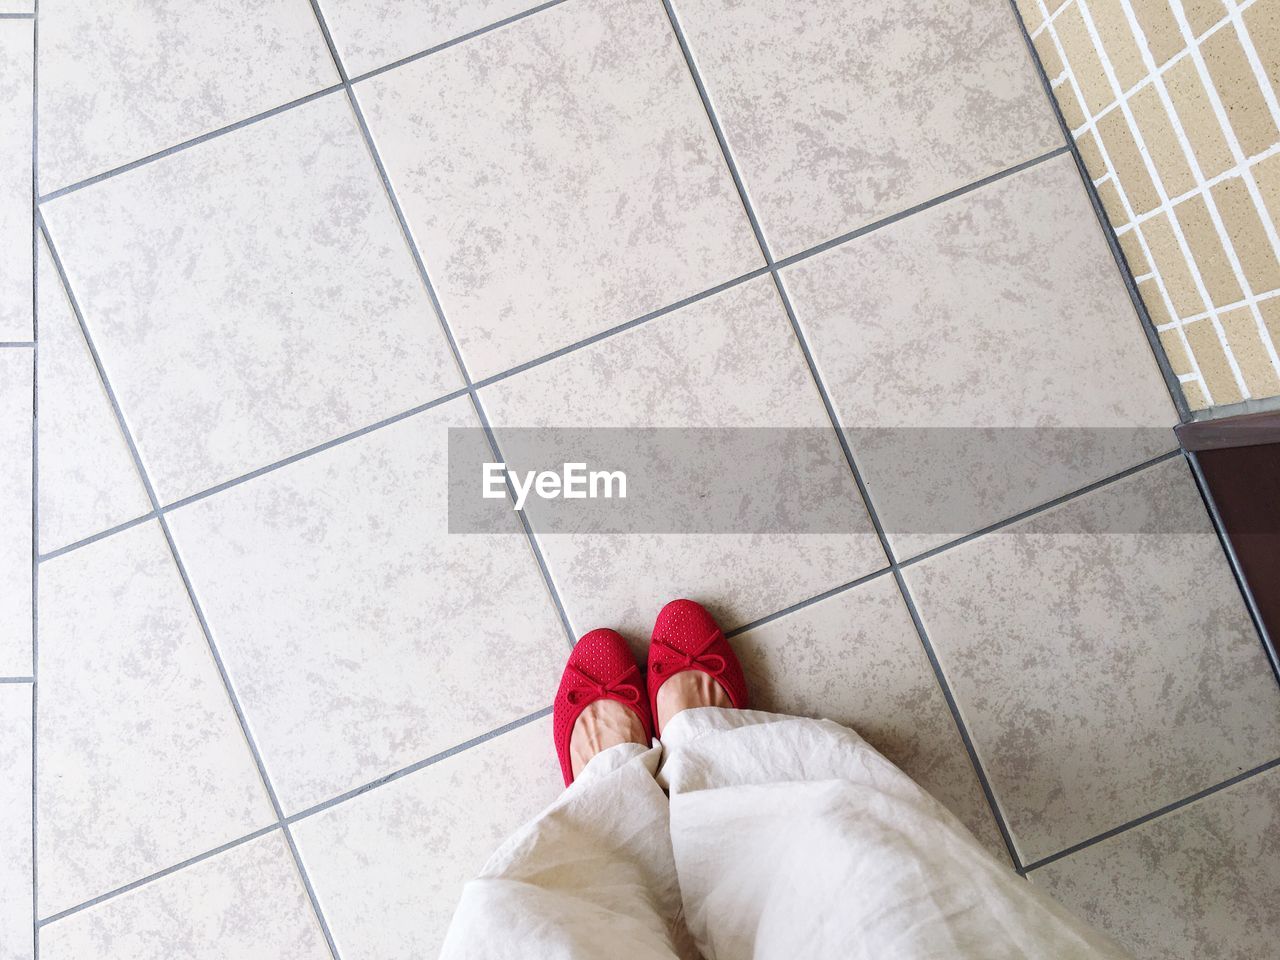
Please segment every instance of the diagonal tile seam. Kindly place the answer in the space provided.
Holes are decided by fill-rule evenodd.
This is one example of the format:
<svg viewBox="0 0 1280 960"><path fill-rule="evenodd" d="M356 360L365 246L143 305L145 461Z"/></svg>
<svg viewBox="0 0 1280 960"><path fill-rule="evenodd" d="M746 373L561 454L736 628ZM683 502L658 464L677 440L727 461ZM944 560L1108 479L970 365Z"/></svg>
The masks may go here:
<svg viewBox="0 0 1280 960"><path fill-rule="evenodd" d="M0 677L0 684L29 684L34 683L34 676L8 676L4 677Z"/></svg>
<svg viewBox="0 0 1280 960"><path fill-rule="evenodd" d="M566 0L548 0L546 2L366 72L348 80L345 73L341 73L342 82L332 84L285 103L164 148L146 156L112 168L55 190L43 196L36 194L36 203L43 203L74 192L221 136L340 91L352 83L367 79L450 48L558 5ZM337 59L336 48L329 39L327 26L322 28L330 53ZM6 18L32 18L35 14L16 14ZM313 2L313 8L319 20L321 12Z"/></svg>
<svg viewBox="0 0 1280 960"><path fill-rule="evenodd" d="M220 492L460 397L465 396L590 346L758 278L772 273L772 268L766 264L637 317L472 383L469 389L465 386L383 419L164 505L160 512L168 512L201 500ZM925 201L778 261L774 266L778 269L785 268L910 216L974 191L1068 152L1068 148L1063 146ZM54 558L156 517L157 513L152 511L40 555L41 561ZM411 244L411 252L417 265L418 251Z"/></svg>
<svg viewBox="0 0 1280 960"><path fill-rule="evenodd" d="M353 799L380 787L394 782L465 751L513 731L550 714L552 707L545 707L425 758L290 815L279 817L277 821L259 828L165 868L110 890L37 921L37 926L46 926L173 874L181 870L273 832L278 829L286 829L295 823Z"/></svg>
<svg viewBox="0 0 1280 960"><path fill-rule="evenodd" d="M1247 578L1243 576L1238 556L1211 489L1205 477L1197 454L1193 451L1187 451L1187 460L1200 495L1213 526L1226 560L1261 642L1276 680L1280 684L1280 653L1277 648L1276 638L1272 637L1258 606L1256 598Z"/></svg>
<svg viewBox="0 0 1280 960"><path fill-rule="evenodd" d="M1119 272L1152 354L1180 420L1185 423L1192 419L1190 408L1182 393L1177 376L1173 371L1160 345L1156 327L1137 287L1133 272L1105 213L1100 197L1081 155L1078 146L1053 92L1049 76L1029 34L1015 0L1008 0L1014 22L1022 37L1032 65L1039 79L1045 96L1062 133L1066 148L1070 152L1104 238Z"/></svg>
<svg viewBox="0 0 1280 960"><path fill-rule="evenodd" d="M392 184L349 77L317 0L310 0L313 12L340 77L363 139L396 217L404 240L409 250L464 385L463 391L468 397L485 434L489 446L496 461L504 461L495 436L428 272L421 252L416 243L399 199ZM574 646L575 638L572 626L540 546L522 508L515 511L569 645ZM509 474L505 480L508 496L513 505L518 501Z"/></svg>
<svg viewBox="0 0 1280 960"><path fill-rule="evenodd" d="M33 340L31 341L12 341L0 342L0 348L34 348L37 343Z"/></svg>
<svg viewBox="0 0 1280 960"><path fill-rule="evenodd" d="M1013 865L1020 873L1023 867L1001 808L988 779L949 685L879 517L803 330L797 318L777 263L761 228L719 120L710 99L681 25L670 0L662 0L669 21L745 210L793 331L853 478L863 505L871 521L902 599L907 609L967 753L976 776Z"/></svg>
<svg viewBox="0 0 1280 960"><path fill-rule="evenodd" d="M211 631L152 484L138 451L129 427L82 314L78 301L43 217L37 214L38 222L60 281L62 285L134 463L154 511L221 680L278 822L284 820L283 810L262 758L261 754ZM309 878L288 825L283 823L282 829L298 872L334 960L340 960L326 921L321 911Z"/></svg>

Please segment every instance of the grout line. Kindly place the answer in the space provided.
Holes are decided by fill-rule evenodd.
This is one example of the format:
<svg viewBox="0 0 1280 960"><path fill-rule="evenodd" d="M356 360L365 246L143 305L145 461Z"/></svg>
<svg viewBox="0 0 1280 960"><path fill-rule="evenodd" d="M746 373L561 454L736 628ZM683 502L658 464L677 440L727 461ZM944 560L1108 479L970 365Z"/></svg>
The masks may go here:
<svg viewBox="0 0 1280 960"><path fill-rule="evenodd" d="M15 676L11 677L0 677L0 684L29 684L34 683L34 676Z"/></svg>
<svg viewBox="0 0 1280 960"><path fill-rule="evenodd" d="M18 20L29 19L34 20L37 15L33 12L26 13L20 12L13 13L0 13L0 20Z"/></svg>
<svg viewBox="0 0 1280 960"><path fill-rule="evenodd" d="M1235 581L1258 635L1276 679L1280 684L1280 654L1257 605L1256 598L1248 581L1244 575L1233 543L1201 466L1198 454L1187 450L1186 458L1199 492Z"/></svg>
<svg viewBox="0 0 1280 960"><path fill-rule="evenodd" d="M1065 144L1048 152L972 182L849 232L823 242L809 249L777 261L776 266L780 269L787 267L851 240L940 204L959 197L1054 158L1070 152L1070 147Z"/></svg>
<svg viewBox="0 0 1280 960"><path fill-rule="evenodd" d="M1160 808L1030 864L1024 869L1029 873L1058 861L1082 850L1176 811L1280 766L1279 757Z"/></svg>
<svg viewBox="0 0 1280 960"><path fill-rule="evenodd" d="M411 254L436 316L439 328L445 337L464 385L464 392L468 394L495 458L500 461L504 459L458 345L410 227L346 70L337 51L317 0L311 0L311 6L343 83L348 100L370 155L401 229L404 240ZM570 645L576 642L573 629L539 544L523 510L515 510L542 576L544 585ZM509 476L506 481L509 497L516 502Z"/></svg>
<svg viewBox="0 0 1280 960"><path fill-rule="evenodd" d="M548 1L521 12L514 14L496 22L476 29L423 50L370 70L351 78L350 83L355 84L416 61L462 43L519 21L565 2L565 0L548 0Z"/></svg>
<svg viewBox="0 0 1280 960"><path fill-rule="evenodd" d="M280 828L280 823L273 823L149 875L103 893L91 899L75 905L36 922L38 927L45 926L124 894L193 865L204 861Z"/></svg>
<svg viewBox="0 0 1280 960"><path fill-rule="evenodd" d="M340 955L335 941L320 904L311 880L304 866L303 859L290 828L288 824L282 821L280 825L294 862L296 869L332 957L338 960Z"/></svg>
<svg viewBox="0 0 1280 960"><path fill-rule="evenodd" d="M389 783L516 729L549 714L553 708L547 707L513 721L358 787L255 830L161 870L118 887L38 921L37 926L44 926L133 890L265 835L277 829L289 830L290 826L306 818Z"/></svg>
<svg viewBox="0 0 1280 960"><path fill-rule="evenodd" d="M64 266L41 215L40 227L60 279L120 428L161 528L176 568L181 578L227 696L235 714L277 820L283 820L281 804L269 777L259 749L180 554L117 397L107 375L95 343L87 327L79 304L65 271ZM291 841L290 843L297 869L302 876L318 920L335 960L340 960L325 921L315 900L305 868Z"/></svg>
<svg viewBox="0 0 1280 960"><path fill-rule="evenodd" d="M834 597L891 573L893 568L887 566L873 572L783 608L775 612L736 627L726 632L725 637L730 639L790 615L800 610Z"/></svg>
<svg viewBox="0 0 1280 960"><path fill-rule="evenodd" d="M283 823L292 824L372 791L377 788L396 781L430 766L517 729L546 716L552 712L552 707L546 707L442 751L302 810L285 818Z"/></svg>
<svg viewBox="0 0 1280 960"><path fill-rule="evenodd" d="M1180 455L1183 451L1179 447L1128 468L977 530L898 562L900 568L910 566L1019 522L1129 477Z"/></svg>
<svg viewBox="0 0 1280 960"><path fill-rule="evenodd" d="M343 89L343 84L335 84L278 106L165 148L156 152L37 197L37 203L45 203L156 161L269 118Z"/></svg>
<svg viewBox="0 0 1280 960"><path fill-rule="evenodd" d="M31 341L12 341L0 342L0 348L34 348L37 343L33 340Z"/></svg>
<svg viewBox="0 0 1280 960"><path fill-rule="evenodd" d="M899 590L946 701L1015 869L1021 870L1021 864L1002 812L993 792L908 588L895 559L893 551L850 446L805 335L796 315L777 265L751 206L750 200L703 83L678 19L669 0L662 0L670 23L695 84L758 241L797 342L801 349L818 393L846 460L866 512L872 524Z"/></svg>
<svg viewBox="0 0 1280 960"><path fill-rule="evenodd" d="M1160 343L1155 325L1138 289L1134 276L1103 207L1097 190L1080 153L1078 145L1063 114L1040 56L1032 41L1015 0L1009 0L1012 15L1022 35L1034 69L1038 75L1050 108L1059 125L1065 143L1073 158L1104 238L1109 248L1158 368L1181 422L1190 421L1191 411ZM1150 261L1154 263L1139 232L1139 238ZM1050 27L1050 34L1055 46L1059 46L1055 33ZM1085 101L1077 94L1083 111ZM1101 151L1101 139L1094 135ZM1060 58L1067 62L1060 52Z"/></svg>
<svg viewBox="0 0 1280 960"><path fill-rule="evenodd" d="M145 514L92 535L42 554L39 554L37 558L39 562L44 562L108 537L158 517L158 513L154 510Z"/></svg>

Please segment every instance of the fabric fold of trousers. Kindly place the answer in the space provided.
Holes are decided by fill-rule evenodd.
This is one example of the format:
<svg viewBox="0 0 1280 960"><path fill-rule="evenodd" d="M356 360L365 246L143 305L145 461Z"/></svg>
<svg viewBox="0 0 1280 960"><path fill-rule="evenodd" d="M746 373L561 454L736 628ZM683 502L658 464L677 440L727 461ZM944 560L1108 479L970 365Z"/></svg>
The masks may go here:
<svg viewBox="0 0 1280 960"><path fill-rule="evenodd" d="M716 708L685 710L668 723L660 746L625 744L599 753L558 801L498 848L477 878L465 886L442 952L446 960L581 958L585 960L746 960L1012 960L1018 958L1113 960L1130 956L993 858L954 816L853 732L828 721Z"/></svg>

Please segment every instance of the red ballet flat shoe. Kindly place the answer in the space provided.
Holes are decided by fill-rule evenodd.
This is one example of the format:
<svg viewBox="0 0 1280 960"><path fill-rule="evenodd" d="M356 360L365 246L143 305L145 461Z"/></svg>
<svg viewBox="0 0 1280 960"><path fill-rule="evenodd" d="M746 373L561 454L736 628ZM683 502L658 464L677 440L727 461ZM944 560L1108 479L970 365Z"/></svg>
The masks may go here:
<svg viewBox="0 0 1280 960"><path fill-rule="evenodd" d="M686 599L677 599L664 606L656 620L649 649L647 686L650 710L656 727L657 719L656 697L660 686L672 675L687 670L698 670L709 675L723 687L735 708L746 708L748 701L746 682L740 663L713 617L699 603Z"/></svg>
<svg viewBox="0 0 1280 960"><path fill-rule="evenodd" d="M602 628L591 631L577 641L567 662L554 703L553 714L553 732L555 745L566 787L574 781L569 746L576 719L588 705L600 699L609 699L619 702L636 713L647 736L652 739L653 726L648 703L641 691L642 677L640 668L623 636L610 629Z"/></svg>

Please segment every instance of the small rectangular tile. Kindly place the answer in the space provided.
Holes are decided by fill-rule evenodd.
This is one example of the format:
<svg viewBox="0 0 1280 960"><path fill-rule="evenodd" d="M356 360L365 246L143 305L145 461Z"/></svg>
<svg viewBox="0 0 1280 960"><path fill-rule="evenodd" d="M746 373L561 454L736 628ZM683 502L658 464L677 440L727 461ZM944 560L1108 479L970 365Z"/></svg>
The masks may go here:
<svg viewBox="0 0 1280 960"><path fill-rule="evenodd" d="M1130 97L1129 106L1148 155L1151 157L1166 195L1172 198L1179 196L1195 188L1197 184L1164 102L1155 85L1148 85Z"/></svg>
<svg viewBox="0 0 1280 960"><path fill-rule="evenodd" d="M1098 139L1094 130L1086 130L1076 140L1079 151L1091 178L1099 179L1107 175L1109 168L1099 146Z"/></svg>
<svg viewBox="0 0 1280 960"><path fill-rule="evenodd" d="M829 719L853 729L944 804L997 856L1007 861L1007 853L965 747L894 578L887 575L734 637L732 643L744 666L753 707L772 712Z"/></svg>
<svg viewBox="0 0 1280 960"><path fill-rule="evenodd" d="M1159 332L1158 336L1173 373L1179 376L1192 373L1193 369L1189 355L1178 330L1172 329Z"/></svg>
<svg viewBox="0 0 1280 960"><path fill-rule="evenodd" d="M1201 43L1200 49L1210 76L1227 113L1230 124L1246 157L1260 153L1275 144L1280 137L1276 124L1260 88L1251 64L1245 54L1234 24L1214 32Z"/></svg>
<svg viewBox="0 0 1280 960"><path fill-rule="evenodd" d="M1280 153L1275 153L1263 160L1251 165L1250 170L1254 177L1267 210L1273 220L1280 221Z"/></svg>
<svg viewBox="0 0 1280 960"><path fill-rule="evenodd" d="M1051 81L1062 76L1066 68L1062 60L1053 36L1052 32L1046 29L1035 38L1033 44L1039 57L1046 74Z"/></svg>
<svg viewBox="0 0 1280 960"><path fill-rule="evenodd" d="M1199 38L1212 27L1227 16L1227 10L1222 0L1181 0L1181 5L1189 26L1194 37Z"/></svg>
<svg viewBox="0 0 1280 960"><path fill-rule="evenodd" d="M32 198L33 20L0 20L0 342L29 340L33 339L32 264Z"/></svg>
<svg viewBox="0 0 1280 960"><path fill-rule="evenodd" d="M1092 0L1086 5L1108 60L1114 71L1122 91L1127 91L1148 75L1147 70L1124 7L1114 0Z"/></svg>
<svg viewBox="0 0 1280 960"><path fill-rule="evenodd" d="M40 577L38 743L38 900L45 918L270 824L275 818L244 736L159 525L154 520L41 564Z"/></svg>
<svg viewBox="0 0 1280 960"><path fill-rule="evenodd" d="M1175 318L1170 313L1158 282L1154 277L1138 283L1139 292L1150 314L1153 323L1157 326L1172 322Z"/></svg>
<svg viewBox="0 0 1280 960"><path fill-rule="evenodd" d="M1276 0L1256 0L1242 11L1242 20L1273 91L1280 95L1280 18L1277 14Z"/></svg>
<svg viewBox="0 0 1280 960"><path fill-rule="evenodd" d="M906 569L906 579L1024 862L1035 862L1273 758L1280 727L1280 692L1186 464L1175 458Z"/></svg>
<svg viewBox="0 0 1280 960"><path fill-rule="evenodd" d="M346 98L328 96L42 206L71 286L160 500L166 504L421 404L461 385L457 368Z"/></svg>
<svg viewBox="0 0 1280 960"><path fill-rule="evenodd" d="M1195 410L1203 409L1209 406L1209 401L1198 381L1189 381L1181 384L1181 389L1190 409Z"/></svg>
<svg viewBox="0 0 1280 960"><path fill-rule="evenodd" d="M1214 306L1219 307L1239 301L1244 294L1223 245L1222 239L1210 214L1204 195L1198 193L1176 205L1173 212L1193 257L1196 268Z"/></svg>
<svg viewBox="0 0 1280 960"><path fill-rule="evenodd" d="M1280 297L1271 297L1258 303L1259 310L1273 343L1280 347Z"/></svg>
<svg viewBox="0 0 1280 960"><path fill-rule="evenodd" d="M1211 188L1211 194L1222 220L1232 247L1239 260L1247 282L1254 294L1280 288L1280 262L1268 237L1258 209L1244 180L1238 177L1230 177ZM1265 209L1261 216L1267 216Z"/></svg>
<svg viewBox="0 0 1280 960"><path fill-rule="evenodd" d="M1007 5L935 0L910 4L853 4L838 0L802 0L781 8L768 0L677 0L673 5L775 257L781 258L1051 150L1062 142L1021 34Z"/></svg>
<svg viewBox="0 0 1280 960"><path fill-rule="evenodd" d="M1097 129L1118 181L1134 213L1139 216L1160 207L1161 199L1146 164L1143 154L1137 145L1133 132L1122 110L1117 107L1098 120Z"/></svg>
<svg viewBox="0 0 1280 960"><path fill-rule="evenodd" d="M1209 306L1195 282L1190 270L1188 256L1184 254L1171 225L1170 215L1163 212L1142 222L1139 226L1165 289L1178 317L1183 318L1203 313Z"/></svg>
<svg viewBox="0 0 1280 960"><path fill-rule="evenodd" d="M1136 276L1141 276L1151 271L1152 267L1143 249L1136 230L1131 229L1118 235L1117 239L1132 274Z"/></svg>
<svg viewBox="0 0 1280 960"><path fill-rule="evenodd" d="M40 953L45 960L168 960L220 960L231 957L271 958L275 960L329 960L330 954L283 835L276 831L191 865L130 892L40 928Z"/></svg>
<svg viewBox="0 0 1280 960"><path fill-rule="evenodd" d="M1070 79L1066 79L1052 85L1053 92L1069 128L1074 131L1084 126L1088 121Z"/></svg>
<svg viewBox="0 0 1280 960"><path fill-rule="evenodd" d="M29 676L32 672L32 488L33 349L25 348L0 348L0 676Z"/></svg>
<svg viewBox="0 0 1280 960"><path fill-rule="evenodd" d="M511 511L510 533L449 535L446 511L447 429L479 426L469 401L462 397L174 511L169 521L197 595L255 736L270 778L287 813L294 813L471 739L543 707L554 692L567 642L528 543Z"/></svg>
<svg viewBox="0 0 1280 960"><path fill-rule="evenodd" d="M339 81L308 0L229 0L192 9L179 0L125 0L108 8L91 0L67 0L40 10L40 191L48 193L306 95Z"/></svg>
<svg viewBox="0 0 1280 960"><path fill-rule="evenodd" d="M0 859L0 960L34 960L34 943L32 904L32 824L33 806L32 783L32 685L28 683L0 683L0 849L5 853Z"/></svg>
<svg viewBox="0 0 1280 960"><path fill-rule="evenodd" d="M1276 909L1274 894L1280 884L1280 774L1273 769L1037 870L1030 875L1032 881L1121 942L1138 957L1217 957L1226 960L1252 960L1271 955L1280 936L1280 913Z"/></svg>
<svg viewBox="0 0 1280 960"><path fill-rule="evenodd" d="M1280 394L1280 376L1268 350L1262 339L1264 335L1252 310L1247 307L1242 307L1220 314L1218 318L1251 397L1267 397Z"/></svg>
<svg viewBox="0 0 1280 960"><path fill-rule="evenodd" d="M480 380L687 297L760 266L764 262L661 4L640 0L583 0L547 10L492 33L358 84L355 88L470 374Z"/></svg>
<svg viewBox="0 0 1280 960"><path fill-rule="evenodd" d="M353 77L455 39L498 22L536 6L535 0L473 0L460 4L421 4L380 2L376 0L324 0L321 6L331 34L348 75Z"/></svg>
<svg viewBox="0 0 1280 960"><path fill-rule="evenodd" d="M1206 91L1193 58L1188 55L1163 73L1162 78L1172 103L1194 152L1203 178L1212 178L1222 173L1234 164L1234 158L1229 148L1220 122Z"/></svg>
<svg viewBox="0 0 1280 960"><path fill-rule="evenodd" d="M1026 29L1029 34L1034 33L1045 21L1044 9L1038 0L1016 0L1017 9L1023 20Z"/></svg>
<svg viewBox="0 0 1280 960"><path fill-rule="evenodd" d="M888 565L773 283L764 276L483 389L480 396L505 455L512 456L503 444L507 428L544 427L648 428L655 427L705 428L711 438L715 428L800 428L821 439L811 469L833 479L824 501L848 505L839 530L829 533L795 532L788 526L763 532L658 533L641 531L616 534L550 533L540 537L544 554L576 634L607 623L637 643L649 635L657 610L670 599L690 595L709 606L728 630Z"/></svg>
<svg viewBox="0 0 1280 960"><path fill-rule="evenodd" d="M296 841L343 960L415 960L437 956L463 884L479 872L489 855L513 832L558 797L563 788L554 759L550 718L542 718L422 769L399 780L299 821L294 827Z"/></svg>
<svg viewBox="0 0 1280 960"><path fill-rule="evenodd" d="M1204 319L1187 324L1183 328L1185 335L1195 357L1205 383L1212 397L1213 404L1219 405L1237 402L1244 398L1226 355L1221 339L1211 319Z"/></svg>
<svg viewBox="0 0 1280 960"><path fill-rule="evenodd" d="M1129 223L1129 217L1115 177L1110 176L1095 185L1109 223L1113 230L1117 230Z"/></svg>
<svg viewBox="0 0 1280 960"><path fill-rule="evenodd" d="M1158 68L1186 47L1186 43L1168 0L1146 0L1146 2L1132 3L1132 9L1143 33L1149 50Z"/></svg>
<svg viewBox="0 0 1280 960"><path fill-rule="evenodd" d="M841 422L847 431L869 492L896 553L903 558L993 523L1175 447L1169 428L1177 419L1071 158L1064 155L841 245L782 271L799 320ZM1099 429L1087 436L1051 429L1073 427L1151 428L1142 433ZM930 455L905 455L913 441L927 445Z"/></svg>
<svg viewBox="0 0 1280 960"><path fill-rule="evenodd" d="M40 343L38 357L40 396L39 465L39 551L44 554L150 512L151 505L64 288L42 236L39 242L39 291Z"/></svg>
<svg viewBox="0 0 1280 960"><path fill-rule="evenodd" d="M1062 46L1067 64L1073 75L1091 115L1098 116L1116 99L1115 92L1105 72L1097 49L1086 25L1079 2L1072 2L1055 18L1053 27Z"/></svg>

